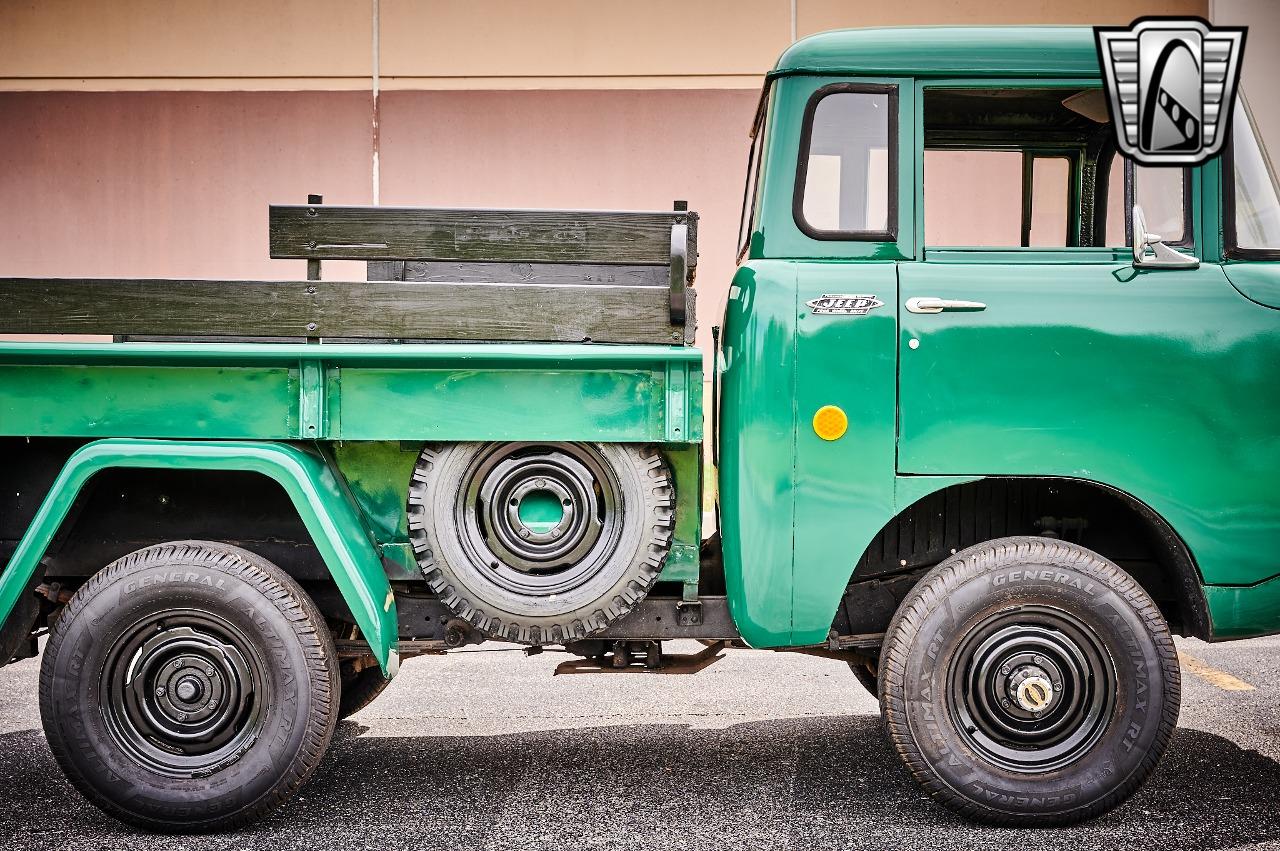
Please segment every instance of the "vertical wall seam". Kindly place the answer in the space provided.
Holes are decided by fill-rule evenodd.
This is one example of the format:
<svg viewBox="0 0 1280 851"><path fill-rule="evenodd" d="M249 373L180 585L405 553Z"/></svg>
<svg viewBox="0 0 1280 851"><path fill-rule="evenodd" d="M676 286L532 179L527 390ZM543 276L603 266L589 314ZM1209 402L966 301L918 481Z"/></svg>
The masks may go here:
<svg viewBox="0 0 1280 851"><path fill-rule="evenodd" d="M371 182L372 204L380 205L380 0L371 0L372 24L372 89L372 108L371 145L372 149L371 172Z"/></svg>
<svg viewBox="0 0 1280 851"><path fill-rule="evenodd" d="M797 30L798 7L798 0L790 0L790 41L793 43L797 41L798 29Z"/></svg>

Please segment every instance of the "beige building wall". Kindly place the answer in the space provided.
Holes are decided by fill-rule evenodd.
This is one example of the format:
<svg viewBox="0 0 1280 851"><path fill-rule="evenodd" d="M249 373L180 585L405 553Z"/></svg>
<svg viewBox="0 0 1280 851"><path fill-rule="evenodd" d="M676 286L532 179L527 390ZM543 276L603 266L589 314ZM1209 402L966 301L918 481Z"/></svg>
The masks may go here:
<svg viewBox="0 0 1280 851"><path fill-rule="evenodd" d="M1245 84L1265 93L1279 70L1280 25L1274 0L1028 0L1020 3L928 0L894 4L825 0L539 0L183 0L46 0L0 3L0 274L297 277L301 263L266 259L266 205L320 192L331 202L417 204L663 208L682 198L702 214L700 342L707 344L732 272L748 130L762 76L794 38L833 27L905 24L1125 23L1142 14L1197 14L1251 26ZM1280 139L1280 104L1253 98L1272 139ZM330 263L325 276L360 274Z"/></svg>

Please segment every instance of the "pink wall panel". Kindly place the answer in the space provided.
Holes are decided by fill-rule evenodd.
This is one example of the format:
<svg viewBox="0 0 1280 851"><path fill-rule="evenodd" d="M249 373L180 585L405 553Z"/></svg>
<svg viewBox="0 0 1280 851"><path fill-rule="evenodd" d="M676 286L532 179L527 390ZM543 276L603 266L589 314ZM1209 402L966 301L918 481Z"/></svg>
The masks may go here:
<svg viewBox="0 0 1280 851"><path fill-rule="evenodd" d="M134 93L0 93L0 274L23 276L248 277L287 278L304 276L303 262L267 260L267 204L305 201L308 192L321 192L332 202L369 203L371 198L370 94L363 92L142 92Z"/></svg>
<svg viewBox="0 0 1280 851"><path fill-rule="evenodd" d="M711 325L718 322L735 261L737 232L750 125L759 93L745 90L679 90L545 91L392 91L381 98L381 200L383 204L642 209L669 209L673 200L684 199L701 215L699 235L699 343L709 347Z"/></svg>

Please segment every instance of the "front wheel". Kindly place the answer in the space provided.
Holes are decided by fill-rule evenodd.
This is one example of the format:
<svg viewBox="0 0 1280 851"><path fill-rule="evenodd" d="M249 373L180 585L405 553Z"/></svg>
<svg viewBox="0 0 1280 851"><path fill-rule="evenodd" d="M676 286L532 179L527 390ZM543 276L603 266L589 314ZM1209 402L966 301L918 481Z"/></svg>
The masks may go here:
<svg viewBox="0 0 1280 851"><path fill-rule="evenodd" d="M1180 701L1180 678L1176 652L1166 622L1147 593L1118 566L1081 546L1041 538L1013 537L985 543L956 554L932 570L904 600L889 629L880 660L881 705L892 743L914 776L937 801L970 818L994 824L1038 826L1070 824L1104 813L1129 797L1153 771L1176 725Z"/></svg>
<svg viewBox="0 0 1280 851"><path fill-rule="evenodd" d="M340 684L334 644L322 615L298 585L275 565L250 552L220 543L188 541L150 547L118 559L79 588L52 628L41 669L40 700L44 729L54 755L71 782L94 804L115 817L150 830L192 832L236 828L266 815L298 789L319 763L336 725Z"/></svg>

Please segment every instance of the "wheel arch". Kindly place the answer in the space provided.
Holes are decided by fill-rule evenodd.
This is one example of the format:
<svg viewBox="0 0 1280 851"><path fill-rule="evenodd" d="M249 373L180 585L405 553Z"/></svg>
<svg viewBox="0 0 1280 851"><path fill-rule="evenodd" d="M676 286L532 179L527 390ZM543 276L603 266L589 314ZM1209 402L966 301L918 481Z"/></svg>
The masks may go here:
<svg viewBox="0 0 1280 851"><path fill-rule="evenodd" d="M1066 521L1090 520L1103 527L1102 539L1075 540L1131 571L1139 584L1161 602L1162 611L1180 633L1209 640L1214 632L1199 567L1188 544L1159 512L1131 493L1108 484L1087 478L1044 476L992 476L975 479L937 479L935 488L913 488L913 500L898 511L869 542L854 568L832 625L838 634L882 631L865 628L885 618L884 611L895 606L927 570L955 551L986 540L1017 534L1046 534L1070 539ZM1099 512L1098 518L1040 516L1038 507L1087 506ZM856 608L876 605L881 614L872 614L858 626ZM1041 522L1058 520L1060 528L1044 528Z"/></svg>
<svg viewBox="0 0 1280 851"><path fill-rule="evenodd" d="M398 669L396 603L375 545L343 480L321 455L292 444L256 441L206 441L127 439L121 438L95 441L77 449L64 464L24 532L0 578L0 638L16 631L3 629L18 607L36 575L41 561L81 491L95 475L110 468L128 468L237 471L259 474L276 481L285 491L385 675L393 676ZM11 648L0 647L6 661Z"/></svg>

